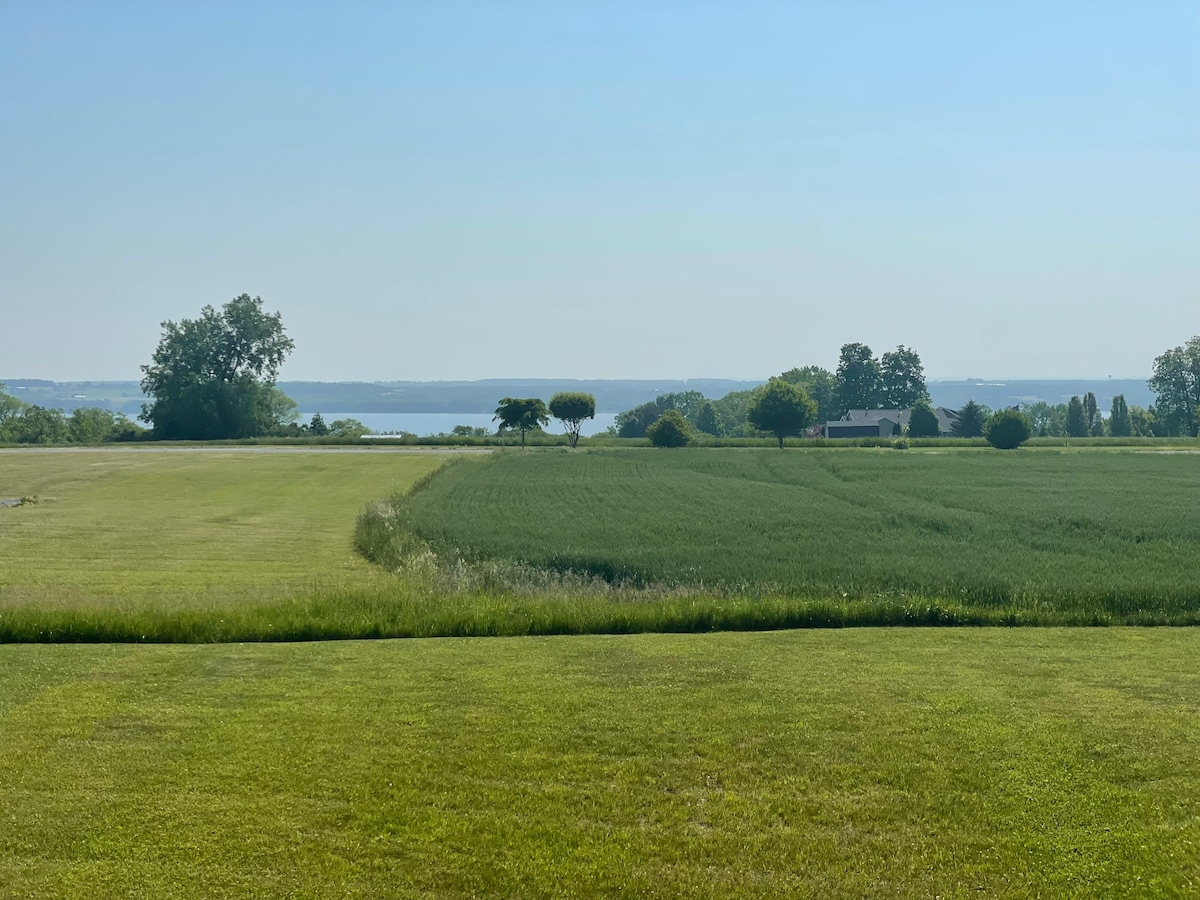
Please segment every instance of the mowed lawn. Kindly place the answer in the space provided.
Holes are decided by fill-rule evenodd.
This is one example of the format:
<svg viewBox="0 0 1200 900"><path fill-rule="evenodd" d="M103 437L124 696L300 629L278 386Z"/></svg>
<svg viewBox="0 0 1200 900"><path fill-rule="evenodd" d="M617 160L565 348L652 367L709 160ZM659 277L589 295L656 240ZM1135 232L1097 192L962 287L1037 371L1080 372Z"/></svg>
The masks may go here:
<svg viewBox="0 0 1200 900"><path fill-rule="evenodd" d="M743 634L474 639L195 646L0 645L0 896L146 897L302 896L808 896L1182 896L1200 892L1200 632L1192 629L857 629Z"/></svg>
<svg viewBox="0 0 1200 900"><path fill-rule="evenodd" d="M17 605L62 606L131 606L264 601L323 587L359 585L379 576L352 548L354 518L367 503L390 490L402 490L443 462L444 454L310 450L169 450L141 449L54 452L0 449L0 497L37 496L39 504L0 510L0 607Z"/></svg>

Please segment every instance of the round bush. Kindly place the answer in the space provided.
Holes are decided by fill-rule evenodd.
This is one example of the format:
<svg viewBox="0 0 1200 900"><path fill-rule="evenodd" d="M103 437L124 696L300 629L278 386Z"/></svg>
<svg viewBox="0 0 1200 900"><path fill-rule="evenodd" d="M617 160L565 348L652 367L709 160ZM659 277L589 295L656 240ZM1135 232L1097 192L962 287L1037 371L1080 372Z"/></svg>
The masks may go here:
<svg viewBox="0 0 1200 900"><path fill-rule="evenodd" d="M646 429L646 433L654 447L681 447L690 443L694 435L691 426L685 417L678 410L668 410Z"/></svg>
<svg viewBox="0 0 1200 900"><path fill-rule="evenodd" d="M1022 413L1015 409L1004 409L996 412L988 420L984 428L984 436L991 445L998 449L1015 449L1030 438L1030 426L1028 421Z"/></svg>

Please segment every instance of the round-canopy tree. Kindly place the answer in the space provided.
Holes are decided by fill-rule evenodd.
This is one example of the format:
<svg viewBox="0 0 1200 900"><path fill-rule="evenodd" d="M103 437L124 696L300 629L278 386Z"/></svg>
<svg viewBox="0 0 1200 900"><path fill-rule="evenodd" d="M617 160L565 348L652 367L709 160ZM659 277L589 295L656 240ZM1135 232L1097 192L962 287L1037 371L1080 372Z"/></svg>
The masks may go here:
<svg viewBox="0 0 1200 900"><path fill-rule="evenodd" d="M1173 436L1197 436L1200 428L1200 336L1194 336L1183 345L1167 351L1154 360L1152 377L1148 381L1149 388L1157 395L1155 406L1158 419L1167 434Z"/></svg>
<svg viewBox="0 0 1200 900"><path fill-rule="evenodd" d="M582 424L586 419L595 419L595 397L589 393L575 392L559 392L552 396L549 405L550 414L562 422L572 448L577 446Z"/></svg>
<svg viewBox="0 0 1200 900"><path fill-rule="evenodd" d="M851 343L842 346L836 374L838 385L838 405L842 411L854 409L873 409L878 407L881 400L881 381L882 375L879 362L875 359L870 347L861 343Z"/></svg>
<svg viewBox="0 0 1200 900"><path fill-rule="evenodd" d="M681 412L672 409L667 411L647 428L646 433L652 444L657 447L682 447L691 442L694 437L693 429L688 421Z"/></svg>
<svg viewBox="0 0 1200 900"><path fill-rule="evenodd" d="M492 421L500 421L498 431L520 430L523 448L525 446L526 432L549 423L548 411L544 402L537 398L525 398L521 399L505 397L501 399Z"/></svg>
<svg viewBox="0 0 1200 900"><path fill-rule="evenodd" d="M915 407L918 402L923 399L928 400L928 393L920 357L913 349L900 345L895 351L884 353L880 360L880 370L881 400L884 406L902 409Z"/></svg>
<svg viewBox="0 0 1200 900"><path fill-rule="evenodd" d="M817 410L816 405L804 390L776 376L755 391L747 408L747 419L758 430L770 432L776 436L782 450L784 437L802 434L804 428L814 421Z"/></svg>
<svg viewBox="0 0 1200 900"><path fill-rule="evenodd" d="M243 294L224 305L219 312L210 305L203 308L199 319L162 322L164 333L149 365L142 366L142 391L153 400L143 405L142 419L152 423L155 436L164 439L206 440L251 437L265 434L278 423L277 416L287 409L274 385L279 366L294 348L294 342L286 336L279 313L264 313L261 298Z"/></svg>
<svg viewBox="0 0 1200 900"><path fill-rule="evenodd" d="M984 436L991 445L998 449L1015 449L1030 438L1030 426L1028 420L1019 410L1010 408L997 411L987 421L984 431Z"/></svg>

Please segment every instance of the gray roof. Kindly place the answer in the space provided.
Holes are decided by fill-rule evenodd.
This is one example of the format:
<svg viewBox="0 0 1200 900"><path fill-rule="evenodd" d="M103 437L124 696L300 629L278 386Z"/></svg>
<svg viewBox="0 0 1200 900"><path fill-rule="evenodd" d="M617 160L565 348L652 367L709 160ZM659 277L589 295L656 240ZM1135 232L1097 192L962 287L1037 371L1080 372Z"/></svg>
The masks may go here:
<svg viewBox="0 0 1200 900"><path fill-rule="evenodd" d="M907 426L911 415L911 409L884 408L868 410L864 409L849 410L839 422L828 421L827 425L850 424L872 425L884 420L894 423L898 423L901 427ZM958 417L957 411L940 406L933 409L934 413L938 420L940 429L944 433L949 433L954 422Z"/></svg>

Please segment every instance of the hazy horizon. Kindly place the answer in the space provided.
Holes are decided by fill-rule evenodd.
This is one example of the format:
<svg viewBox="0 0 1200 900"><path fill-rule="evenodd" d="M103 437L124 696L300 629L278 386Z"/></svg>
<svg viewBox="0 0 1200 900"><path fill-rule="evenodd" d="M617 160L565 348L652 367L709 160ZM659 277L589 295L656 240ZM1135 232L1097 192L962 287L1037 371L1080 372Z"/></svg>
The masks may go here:
<svg viewBox="0 0 1200 900"><path fill-rule="evenodd" d="M558 382L626 381L631 382L690 382L694 381L765 382L780 371L759 377L736 377L717 375L644 377L636 375L610 378L591 378L575 376L546 376L542 375L488 376L471 379L460 378L408 379L389 378L375 379L348 378L340 379L314 379L292 378L281 373L279 383L294 382L335 384L442 383L511 382L531 381ZM935 377L926 374L926 383L960 383L1003 384L1009 382L1064 382L1147 381L1150 376L1132 375L1069 375L1058 377L1018 376L1009 377L1001 376ZM0 384L24 381L46 381L59 384L106 383L140 383L140 378L52 378L41 375L0 375Z"/></svg>
<svg viewBox="0 0 1200 900"><path fill-rule="evenodd" d="M138 380L168 319L177 321L248 292L279 312L297 348L279 375L289 381L467 380L528 377L755 380L808 363L834 369L842 343L866 342L879 354L903 343L919 352L930 381L1145 377L1155 357L1200 332L1200 3L1170 0L1149 4L916 2L905 4L538 3L152 4L115 2L8 5L0 41L0 329L0 371L12 379Z"/></svg>

